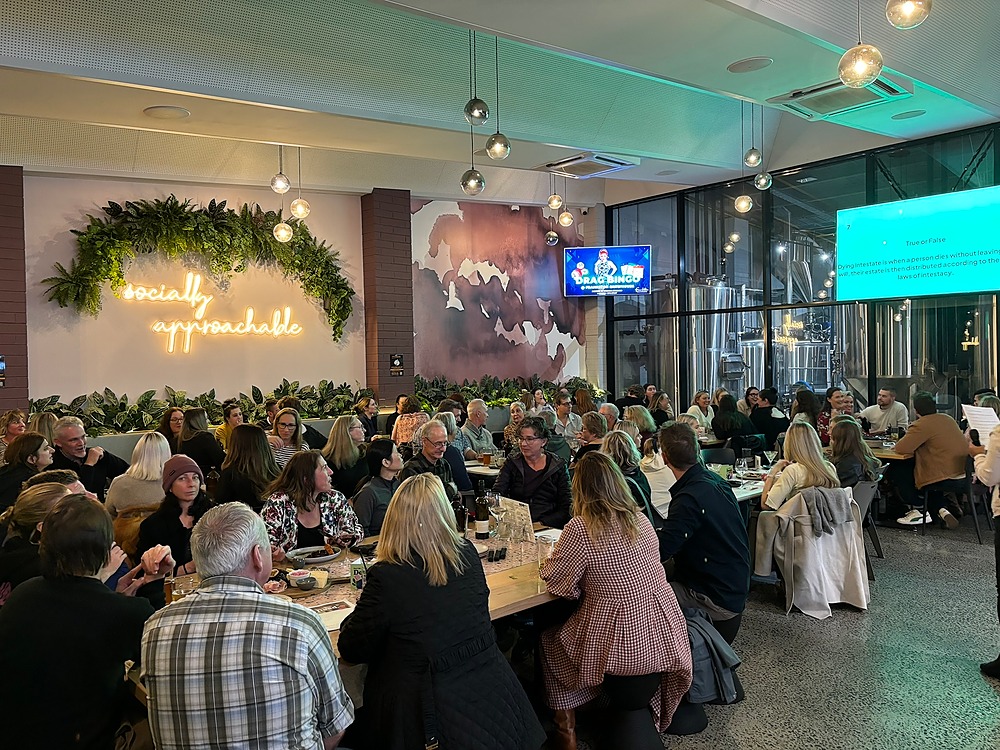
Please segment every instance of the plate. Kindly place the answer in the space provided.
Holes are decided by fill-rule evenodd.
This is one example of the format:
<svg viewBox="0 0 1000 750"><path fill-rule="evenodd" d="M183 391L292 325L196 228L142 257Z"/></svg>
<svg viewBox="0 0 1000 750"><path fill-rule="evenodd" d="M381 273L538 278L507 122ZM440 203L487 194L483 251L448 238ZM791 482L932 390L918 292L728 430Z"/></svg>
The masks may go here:
<svg viewBox="0 0 1000 750"><path fill-rule="evenodd" d="M473 545L477 552L480 558L484 557L488 554L489 546L482 544L474 543Z"/></svg>
<svg viewBox="0 0 1000 750"><path fill-rule="evenodd" d="M286 554L286 557L293 558L302 563L307 564L316 564L330 561L336 558L337 554L328 554L324 546L314 546L310 547L302 548L292 550Z"/></svg>

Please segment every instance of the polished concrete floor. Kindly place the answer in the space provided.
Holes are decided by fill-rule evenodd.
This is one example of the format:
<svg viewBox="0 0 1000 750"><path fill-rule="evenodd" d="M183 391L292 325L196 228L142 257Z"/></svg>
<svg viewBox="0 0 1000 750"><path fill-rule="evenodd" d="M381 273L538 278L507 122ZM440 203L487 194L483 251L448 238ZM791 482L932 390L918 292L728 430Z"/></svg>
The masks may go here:
<svg viewBox="0 0 1000 750"><path fill-rule="evenodd" d="M663 736L664 747L674 750L746 750L764 748L779 750L987 750L1000 749L1000 682L988 680L978 670L979 663L996 657L1000 648L1000 631L997 622L992 532L984 528L984 545L977 544L970 516L954 532L935 528L922 538L918 530L879 528L886 559L873 559L876 579L871 585L872 600L868 613L838 606L832 618L820 622L795 611L786 617L771 588L754 586L735 649L744 661L738 671L748 697L736 706L706 706L710 726L700 734L686 737ZM581 716L580 749L588 748L588 717Z"/></svg>
<svg viewBox="0 0 1000 750"><path fill-rule="evenodd" d="M836 607L832 618L820 622L796 612L786 617L769 589L754 588L735 648L744 661L738 672L748 695L745 701L733 707L708 706L709 726L703 733L688 737L664 737L664 746L675 750L760 748L844 750L995 750L1000 747L1000 683L982 677L977 664L997 657L1000 643L997 621L992 533L984 528L984 545L978 545L970 516L955 530L933 529L923 538L916 530L879 528L886 559L873 559L876 579L871 585L872 601L868 612Z"/></svg>

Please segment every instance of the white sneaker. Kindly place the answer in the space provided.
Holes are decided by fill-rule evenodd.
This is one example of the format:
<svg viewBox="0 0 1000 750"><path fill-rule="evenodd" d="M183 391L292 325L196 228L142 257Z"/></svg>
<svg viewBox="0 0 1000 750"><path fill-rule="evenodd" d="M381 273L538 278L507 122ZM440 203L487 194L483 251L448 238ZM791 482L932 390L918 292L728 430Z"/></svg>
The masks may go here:
<svg viewBox="0 0 1000 750"><path fill-rule="evenodd" d="M957 528L959 524L959 520L949 511L943 507L938 512L939 516L949 529Z"/></svg>
<svg viewBox="0 0 1000 750"><path fill-rule="evenodd" d="M923 514L921 510L916 509L912 509L902 517L897 519L897 523L903 525L917 525L931 523L932 520L929 514Z"/></svg>

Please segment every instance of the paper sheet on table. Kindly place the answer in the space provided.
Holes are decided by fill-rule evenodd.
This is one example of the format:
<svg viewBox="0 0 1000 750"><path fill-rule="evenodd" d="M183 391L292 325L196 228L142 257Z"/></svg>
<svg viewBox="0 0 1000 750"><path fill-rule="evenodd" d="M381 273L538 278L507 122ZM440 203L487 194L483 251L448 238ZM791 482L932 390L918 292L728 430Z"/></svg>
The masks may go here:
<svg viewBox="0 0 1000 750"><path fill-rule="evenodd" d="M970 428L975 429L979 432L980 438L980 442L985 445L987 438L990 433L1000 422L1000 418L992 408L986 407L979 407L962 404L962 410Z"/></svg>
<svg viewBox="0 0 1000 750"><path fill-rule="evenodd" d="M339 631L343 620L354 611L356 606L346 601L337 601L311 607L320 617L328 632Z"/></svg>
<svg viewBox="0 0 1000 750"><path fill-rule="evenodd" d="M503 520L503 524L509 531L510 541L526 541L532 539L532 523L529 505L501 495L501 504L506 511Z"/></svg>
<svg viewBox="0 0 1000 750"><path fill-rule="evenodd" d="M662 519L667 519L668 515L669 506L671 499L670 491L667 491L657 496L657 501L653 503L653 508Z"/></svg>

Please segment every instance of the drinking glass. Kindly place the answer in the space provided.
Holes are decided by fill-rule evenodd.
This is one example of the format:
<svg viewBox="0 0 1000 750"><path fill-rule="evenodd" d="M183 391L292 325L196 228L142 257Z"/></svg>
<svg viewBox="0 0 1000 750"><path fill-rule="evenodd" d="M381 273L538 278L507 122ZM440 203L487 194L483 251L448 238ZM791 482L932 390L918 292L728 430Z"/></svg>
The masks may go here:
<svg viewBox="0 0 1000 750"><path fill-rule="evenodd" d="M484 467L489 468L491 465L493 458L493 450L487 450L483 452L481 458L481 462Z"/></svg>
<svg viewBox="0 0 1000 750"><path fill-rule="evenodd" d="M536 548L539 573L547 561L554 554L555 541L547 538L536 538Z"/></svg>
<svg viewBox="0 0 1000 750"><path fill-rule="evenodd" d="M769 465L772 465L777 455L777 451L771 450L764 450L763 453L768 462Z"/></svg>

